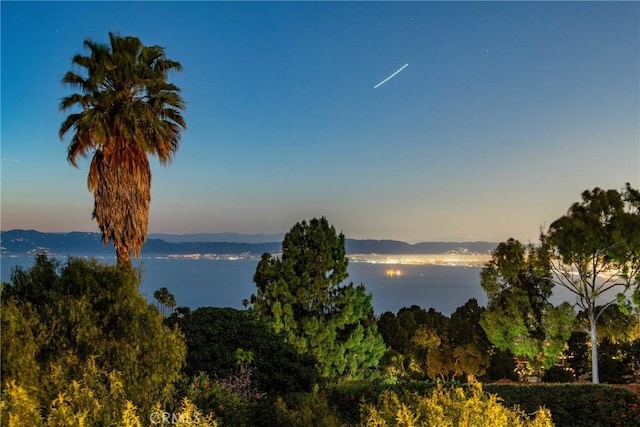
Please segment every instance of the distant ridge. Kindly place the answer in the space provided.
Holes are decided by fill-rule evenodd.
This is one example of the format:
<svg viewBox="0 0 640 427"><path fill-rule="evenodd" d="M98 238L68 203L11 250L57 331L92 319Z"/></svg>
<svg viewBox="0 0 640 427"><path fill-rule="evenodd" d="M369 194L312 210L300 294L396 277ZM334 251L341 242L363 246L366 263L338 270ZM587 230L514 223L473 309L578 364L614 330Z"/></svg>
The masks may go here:
<svg viewBox="0 0 640 427"><path fill-rule="evenodd" d="M202 242L220 242L243 243L263 243L282 242L285 233L271 234L253 234L231 233L204 233L182 234L150 233L148 236L149 239L159 239L169 243Z"/></svg>
<svg viewBox="0 0 640 427"><path fill-rule="evenodd" d="M280 251L282 239L281 235L244 235L236 233L225 233L221 234L198 234L173 236L172 241L150 237L142 249L141 256L158 256L204 254L214 254L237 255L241 254L260 255L265 252L276 253ZM113 256L115 251L111 245L102 245L99 233L91 232L48 233L31 230L21 230L0 231L1 252L3 256L16 256L47 252L54 255L64 256L68 255ZM496 248L497 243L489 242L425 242L413 244L392 240L368 240L347 239L345 245L348 254L439 254L452 252L485 254ZM179 241L187 236L192 236L203 239L207 236L221 236L226 239L234 239L246 241ZM247 242L248 239L266 239L268 236L279 237L279 240L268 242Z"/></svg>

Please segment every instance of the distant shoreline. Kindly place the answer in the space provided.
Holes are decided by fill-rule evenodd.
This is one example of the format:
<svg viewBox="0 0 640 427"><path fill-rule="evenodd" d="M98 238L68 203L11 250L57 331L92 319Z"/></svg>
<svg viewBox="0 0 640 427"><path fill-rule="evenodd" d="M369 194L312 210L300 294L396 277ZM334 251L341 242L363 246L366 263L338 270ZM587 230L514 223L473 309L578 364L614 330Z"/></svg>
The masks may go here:
<svg viewBox="0 0 640 427"><path fill-rule="evenodd" d="M356 263L390 265L435 266L468 267L483 267L490 259L490 254L448 254L348 254L349 263ZM190 260L229 261L259 261L260 256L255 254L208 254L194 253L190 254L176 254L141 256L138 261L166 259L170 260ZM69 257L103 260L107 262L115 262L115 255L90 254L79 254L67 255L58 253L44 252L49 256L59 259L65 259ZM3 253L0 257L6 259L35 257L36 253L24 253L20 254L10 253Z"/></svg>
<svg viewBox="0 0 640 427"><path fill-rule="evenodd" d="M356 254L348 255L349 261L355 263L389 264L390 265L432 265L443 266L466 267L483 267L491 258L491 254L466 254L447 253L443 254Z"/></svg>
<svg viewBox="0 0 640 427"><path fill-rule="evenodd" d="M498 244L493 242L424 242L412 244L395 240L345 239L346 254L356 262L376 262L390 263L389 259L400 259L403 263L416 264L456 264L460 262L476 264L485 262ZM97 257L110 257L115 255L112 245L102 245L100 233L89 232L45 233L32 230L10 230L0 232L2 256L23 255L31 255L43 252L53 254L77 256L93 255ZM264 253L276 254L281 251L282 246L281 242L258 242L254 243L221 241L197 242L170 242L159 239L148 239L142 249L141 257L200 258L223 259L259 257ZM367 261L362 261L362 255L366 255Z"/></svg>

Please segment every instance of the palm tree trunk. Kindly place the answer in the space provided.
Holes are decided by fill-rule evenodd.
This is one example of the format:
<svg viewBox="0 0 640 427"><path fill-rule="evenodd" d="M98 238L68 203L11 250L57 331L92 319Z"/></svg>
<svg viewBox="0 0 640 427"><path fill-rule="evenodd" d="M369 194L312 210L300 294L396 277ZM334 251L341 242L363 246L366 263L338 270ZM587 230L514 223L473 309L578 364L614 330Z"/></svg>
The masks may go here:
<svg viewBox="0 0 640 427"><path fill-rule="evenodd" d="M117 259L117 267L131 267L130 250L125 246L116 244L115 246Z"/></svg>

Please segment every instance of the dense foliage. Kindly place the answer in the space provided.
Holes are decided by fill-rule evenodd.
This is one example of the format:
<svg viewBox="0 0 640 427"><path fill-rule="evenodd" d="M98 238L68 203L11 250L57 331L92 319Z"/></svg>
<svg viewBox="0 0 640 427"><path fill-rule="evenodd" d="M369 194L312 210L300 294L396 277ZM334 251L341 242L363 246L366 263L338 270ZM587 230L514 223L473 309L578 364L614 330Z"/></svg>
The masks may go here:
<svg viewBox="0 0 640 427"><path fill-rule="evenodd" d="M390 312L383 313L378 320L378 328L389 349L381 362L384 367L388 378L407 379L464 379L468 376L480 377L486 374L486 369L490 364L491 346L479 323L484 308L480 307L475 299L471 299L453 313L450 318L432 309L426 310L416 305L399 309L397 316Z"/></svg>
<svg viewBox="0 0 640 427"><path fill-rule="evenodd" d="M257 295L253 296L254 310L271 320L274 330L279 333L302 354L310 355L316 358L321 377L333 380L349 381L372 377L377 374L376 368L384 352L384 343L376 327L371 304L371 295L366 294L364 285L340 285L348 278L347 269L348 261L345 255L344 235L336 233L335 228L324 218L297 223L285 236L282 247L282 256L278 258L270 254L264 254L256 269L254 280L257 286Z"/></svg>
<svg viewBox="0 0 640 427"><path fill-rule="evenodd" d="M381 396L377 405L368 405L364 411L359 426L381 426L426 427L430 426L449 427L552 427L551 415L547 409L538 408L534 412L534 416L531 420L525 413L518 409L513 409L502 406L495 395L484 393L480 383L474 383L465 389L458 387L445 387L439 382L427 396L415 393L404 393L401 397L392 391L385 391Z"/></svg>
<svg viewBox="0 0 640 427"><path fill-rule="evenodd" d="M304 394L290 395L285 398L279 397L276 402L276 426L299 427L306 427L310 426L319 427L344 427L348 425L341 420L337 411L331 406L325 392L321 393L316 387L311 394Z"/></svg>
<svg viewBox="0 0 640 427"><path fill-rule="evenodd" d="M112 373L116 372L122 401L130 401L142 410L149 410L155 402L166 403L174 392L172 386L178 379L184 362L186 349L181 333L162 324L162 317L154 307L148 304L138 291L139 277L133 269L102 265L94 260L70 259L62 266L44 255L39 255L31 269L16 268L10 284L3 284L1 317L2 335L2 381L3 391L10 384L27 391L42 409L44 418L48 417L52 401L79 380L81 387L94 387L85 380L102 381L98 377L111 379Z"/></svg>
<svg viewBox="0 0 640 427"><path fill-rule="evenodd" d="M591 342L592 382L599 383L597 336L598 320L607 306L621 302L623 307L627 303L621 293L617 298L615 293L626 291L633 286L637 295L640 276L640 193L627 183L624 191L595 189L584 191L581 196L581 201L573 204L565 215L552 222L547 232L541 236L543 246L549 246L552 251L553 282L571 291L576 297L576 306L586 314Z"/></svg>
<svg viewBox="0 0 640 427"><path fill-rule="evenodd" d="M556 425L566 427L630 427L640 425L640 397L635 393L623 387L587 384L555 384L551 385L539 384L522 385L488 384L484 386L486 392L494 393L502 399L505 406L511 407L516 405L529 414L542 405L551 411L553 420Z"/></svg>
<svg viewBox="0 0 640 427"><path fill-rule="evenodd" d="M640 383L640 339L615 340L606 335L599 337L598 345L600 382L613 384ZM591 380L590 349L590 340L587 332L577 331L570 336L565 354L565 366L554 369L553 375L545 375L543 382L570 382L578 380Z"/></svg>
<svg viewBox="0 0 640 427"><path fill-rule="evenodd" d="M2 394L0 422L12 426L144 425L153 417L170 417L172 425L233 425L238 427L380 425L503 426L640 426L639 396L621 387L573 385L480 385L475 378L487 381L514 375L514 353L545 369L543 382L568 382L591 377L615 384L636 381L640 376L640 322L629 301L615 298L601 306L594 305L601 290L637 286L639 268L634 226L638 213L634 190L628 187L620 198L623 208L599 219L609 225L599 231L588 212L616 205L615 193L585 192L583 203L574 205L567 218L553 224L554 233L543 237L540 247L525 246L512 239L498 245L480 278L490 300L486 309L471 299L450 316L414 305L375 318L364 286L342 285L348 276L343 237L324 218L296 224L284 238L282 256L263 255L253 277L258 289L251 309L180 307L167 318L176 301L165 287L155 292L156 308L139 294L140 275L127 263L109 267L92 261L70 258L64 265L41 254L30 269L16 268L9 284L2 284L1 319ZM547 302L556 279L565 273L558 263L569 258L578 277L574 282L580 310L576 317L568 303L555 308ZM585 238L598 238L604 255L586 260L564 252L577 246L559 247L560 228L583 232ZM588 369L594 353L588 348L596 330L600 370ZM587 279L606 269L609 274L590 285ZM579 269L590 264L592 276Z"/></svg>
<svg viewBox="0 0 640 427"><path fill-rule="evenodd" d="M252 376L253 384L259 391L272 395L301 391L309 392L318 378L315 366L315 361L312 357L298 354L293 346L284 342L284 338L274 332L267 322L251 310L238 310L230 308L202 307L193 311L180 310L180 314L175 313L166 320L167 325L178 326L184 335L187 346L187 354L184 374L191 377L204 373L212 379L222 379L237 374L239 364L244 363L253 369ZM242 354L248 356L242 360Z"/></svg>
<svg viewBox="0 0 640 427"><path fill-rule="evenodd" d="M573 329L574 310L567 302L555 307L548 302L553 286L547 248L543 247L525 246L516 240L510 239L502 243L493 251L491 260L486 264L481 273L481 285L487 294L488 302L487 310L483 314L480 322L490 341L500 350L507 350L517 356L525 357L531 362L533 372L539 372L554 365L561 354Z"/></svg>
<svg viewBox="0 0 640 427"><path fill-rule="evenodd" d="M521 384L517 385L499 384L482 384L483 392L497 395L502 406L509 408L519 408L528 414L533 414L541 407L549 409L554 423L559 426L568 427L592 427L617 426L628 427L640 425L640 396L624 387L586 384ZM434 389L439 388L436 382L413 382L400 385L391 385L371 382L336 386L328 389L328 401L331 406L335 407L340 419L349 425L355 425L359 422L361 414L358 403L364 403L365 407L378 404L386 392L391 391L402 400L404 396L431 396ZM454 383L446 387L456 387Z"/></svg>
<svg viewBox="0 0 640 427"><path fill-rule="evenodd" d="M15 381L11 381L4 387L0 404L0 424L12 427L68 427L101 426L138 427L145 425L147 420L159 425L159 420L166 419L174 421L172 425L186 427L196 423L203 427L214 427L219 425L212 415L204 415L187 397L172 406L172 412L167 411L167 406L156 403L147 411L139 408L126 398L122 379L117 371L107 372L96 367L96 358L91 357L81 369L80 373L74 381L68 383L60 374L59 367L55 367L46 377L56 388L58 393L52 401L44 407L46 411L42 410L43 406L38 397L38 390L17 385Z"/></svg>

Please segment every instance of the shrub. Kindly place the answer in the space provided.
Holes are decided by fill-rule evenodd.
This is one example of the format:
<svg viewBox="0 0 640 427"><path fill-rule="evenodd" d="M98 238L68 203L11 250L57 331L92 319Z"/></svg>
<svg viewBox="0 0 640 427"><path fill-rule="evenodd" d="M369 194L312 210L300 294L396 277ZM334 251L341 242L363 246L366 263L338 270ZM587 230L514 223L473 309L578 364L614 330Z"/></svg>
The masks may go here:
<svg viewBox="0 0 640 427"><path fill-rule="evenodd" d="M418 381L407 383L400 383L389 385L385 380L375 382L357 382L335 386L327 389L328 402L337 412L341 420L351 425L357 424L360 419L360 404L373 404L377 402L381 394L388 390L392 391L399 395L402 395L407 392L413 392L425 394L431 391L435 386L435 382L423 381Z"/></svg>
<svg viewBox="0 0 640 427"><path fill-rule="evenodd" d="M538 406L544 406L550 410L554 421L557 425L565 427L603 427L607 426L630 427L640 425L640 397L631 391L621 387L592 384L540 384L520 385L492 384L485 386L485 390L496 394L502 398L505 405L511 407L517 406L528 412L534 411Z"/></svg>
<svg viewBox="0 0 640 427"><path fill-rule="evenodd" d="M183 372L188 376L193 377L204 371L210 378L226 378L236 374L239 352L243 354L252 354L252 379L258 389L271 395L280 394L297 391L311 391L313 384L319 379L313 358L299 355L293 346L284 342L284 337L273 332L270 326L256 313L251 310L238 310L230 308L202 307L192 311L180 309L165 321L170 326L177 325L184 334L187 346L186 365Z"/></svg>
<svg viewBox="0 0 640 427"><path fill-rule="evenodd" d="M202 373L192 378L192 379L183 391L184 397L193 402L206 413L212 414L219 418L223 425L231 425L240 427L247 425L250 415L248 407L249 402L245 401L240 395L219 381L210 379L207 374Z"/></svg>
<svg viewBox="0 0 640 427"><path fill-rule="evenodd" d="M36 397L37 393L35 389L25 389L11 380L4 389L1 404L0 425L12 427L46 427L100 426L140 427L147 425L146 421L160 421L164 417L173 421L172 425L181 426L190 426L197 420L198 427L216 427L217 423L212 416L204 416L196 406L186 398L171 412L163 411L161 403L156 403L146 415L130 401L125 398L123 381L117 372L108 373L96 367L95 358L90 358L85 365L80 380L65 384L60 384L58 395L46 405L47 410L45 414ZM55 383L60 370L56 366L51 372L51 381Z"/></svg>
<svg viewBox="0 0 640 427"><path fill-rule="evenodd" d="M541 380L546 383L564 383L573 382L575 379L573 371L570 369L558 366L554 366L546 370Z"/></svg>
<svg viewBox="0 0 640 427"><path fill-rule="evenodd" d="M39 427L43 423L38 400L34 395L36 394L34 389L29 390L17 385L15 381L11 379L4 389L2 395L2 399L0 403L0 425L15 427Z"/></svg>
<svg viewBox="0 0 640 427"><path fill-rule="evenodd" d="M446 387L439 383L429 396L423 396L417 393L410 393L400 396L391 390L383 393L377 405L365 405L361 418L360 425L369 427L378 426L404 426L409 427L428 426L451 427L492 427L496 426L509 427L549 427L553 425L549 411L545 409L536 410L535 417L531 420L520 410L507 408L501 405L497 396L484 393L480 383L471 384L466 390L461 387Z"/></svg>
<svg viewBox="0 0 640 427"><path fill-rule="evenodd" d="M263 406L270 405L274 402L267 402L265 393L259 392L253 385L252 374L254 369L242 362L238 367L237 373L221 379L212 379L205 373L201 373L193 378L183 389L183 394L205 412L216 415L222 424L235 427L250 426L255 426L256 413L265 413ZM261 425L270 425L266 421ZM272 413L271 418L276 418Z"/></svg>
<svg viewBox="0 0 640 427"><path fill-rule="evenodd" d="M527 413L534 413L540 407L548 408L556 425L571 427L602 427L606 426L627 427L640 426L640 401L638 396L629 390L613 386L571 383L572 384L536 384L520 385L498 384L483 384L483 390L501 397L503 406L513 408L517 406ZM391 386L380 383L361 383L332 387L327 390L329 403L338 413L342 421L354 426L360 419L358 404L375 404L386 390L394 391L402 400L404 395L414 393L424 396L430 396L436 384L428 382L415 382ZM443 387L456 387L452 384L447 384Z"/></svg>
<svg viewBox="0 0 640 427"><path fill-rule="evenodd" d="M340 421L337 412L329 405L326 394L320 393L317 387L310 393L300 393L289 396L288 404L283 397L278 397L276 401L277 419L278 425L292 427L339 427L343 425Z"/></svg>
<svg viewBox="0 0 640 427"><path fill-rule="evenodd" d="M168 425L182 427L192 427L195 425L199 427L218 427L218 421L214 418L213 414L204 415L195 404L185 397L181 401L179 406L175 408L175 412L168 412L163 410L160 404L154 405L149 420L152 425Z"/></svg>
<svg viewBox="0 0 640 427"><path fill-rule="evenodd" d="M71 384L83 380L82 374L91 358L97 369L108 373L118 370L124 396L146 412L157 401L164 401L172 392L172 385L178 378L185 359L186 347L181 333L164 325L162 317L139 293L140 276L133 269L99 264L96 260L69 259L63 267L55 260L39 254L32 268L26 270L19 267L12 273L11 284L2 285L1 318L2 339L1 346L1 364L3 389L11 381L26 390L34 390L32 397L38 400L43 414L47 418L50 403L56 399L62 390L68 390ZM50 375L51 365L56 367L56 375Z"/></svg>

